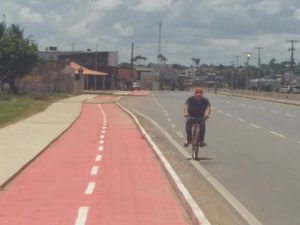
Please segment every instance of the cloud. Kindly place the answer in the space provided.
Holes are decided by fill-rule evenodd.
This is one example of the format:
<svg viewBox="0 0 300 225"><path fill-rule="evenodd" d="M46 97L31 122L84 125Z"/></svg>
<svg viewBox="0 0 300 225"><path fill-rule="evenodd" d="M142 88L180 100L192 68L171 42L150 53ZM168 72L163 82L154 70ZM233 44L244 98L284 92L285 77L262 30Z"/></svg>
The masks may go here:
<svg viewBox="0 0 300 225"><path fill-rule="evenodd" d="M134 31L132 27L128 26L124 26L120 23L116 23L114 26L114 29L118 32L120 36L124 36L125 37L130 36L135 33L134 32Z"/></svg>
<svg viewBox="0 0 300 225"><path fill-rule="evenodd" d="M44 21L41 15L41 14L33 12L31 9L25 6L20 9L19 14L20 20L25 21L27 21L33 23L42 23Z"/></svg>
<svg viewBox="0 0 300 225"><path fill-rule="evenodd" d="M89 0L88 3L88 4L91 8L93 10L111 10L117 7L121 4L122 4L122 0Z"/></svg>
<svg viewBox="0 0 300 225"><path fill-rule="evenodd" d="M300 30L298 29L300 17L300 2L296 0L251 0L168 0L53 0L49 1L31 0L1 0L0 15L6 14L8 24L18 24L25 29L25 36L33 35L41 50L51 45L56 45L62 50L70 50L74 42L77 50L95 49L96 44L107 50L119 50L120 61L126 61L130 59L131 43L135 42L136 46L143 46L136 49L136 53L145 56L151 61L156 62L156 58L158 46L158 23L162 20L162 50L169 63L181 63L189 65L191 57L200 57L203 63L220 63L229 64L234 55L242 55L244 51L255 51L254 46L260 46L265 47L262 53L262 58L264 53L276 56L278 52L288 52L287 39L300 39ZM296 61L300 54L296 49L295 54Z"/></svg>
<svg viewBox="0 0 300 225"><path fill-rule="evenodd" d="M174 2L174 0L136 0L129 0L129 7L134 10L146 12L152 12L161 11L172 5Z"/></svg>

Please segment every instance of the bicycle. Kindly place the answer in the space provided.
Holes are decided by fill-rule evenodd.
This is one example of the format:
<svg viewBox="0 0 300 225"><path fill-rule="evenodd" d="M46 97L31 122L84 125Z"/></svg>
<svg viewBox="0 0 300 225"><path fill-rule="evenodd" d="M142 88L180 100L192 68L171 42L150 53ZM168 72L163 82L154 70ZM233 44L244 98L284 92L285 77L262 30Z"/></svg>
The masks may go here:
<svg viewBox="0 0 300 225"><path fill-rule="evenodd" d="M200 142L200 119L194 117L188 116L187 119L189 119L193 120L192 131L192 143L191 141L192 147L192 157L194 160L198 159L198 155Z"/></svg>

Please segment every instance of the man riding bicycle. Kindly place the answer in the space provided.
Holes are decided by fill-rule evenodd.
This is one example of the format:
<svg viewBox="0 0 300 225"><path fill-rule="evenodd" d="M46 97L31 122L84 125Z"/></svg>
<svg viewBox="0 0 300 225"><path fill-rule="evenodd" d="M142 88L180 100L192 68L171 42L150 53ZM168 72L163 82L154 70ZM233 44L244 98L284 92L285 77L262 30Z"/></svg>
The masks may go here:
<svg viewBox="0 0 300 225"><path fill-rule="evenodd" d="M200 88L196 88L193 96L190 97L186 100L184 110L184 116L187 117L193 117L199 119L200 127L200 132L199 136L200 140L200 147L203 147L207 145L204 143L205 131L205 123L206 119L208 119L211 112L211 106L209 100L203 96L203 90ZM186 130L187 138L184 144L184 147L188 147L192 140L192 126L194 122L192 118L188 118L186 122Z"/></svg>

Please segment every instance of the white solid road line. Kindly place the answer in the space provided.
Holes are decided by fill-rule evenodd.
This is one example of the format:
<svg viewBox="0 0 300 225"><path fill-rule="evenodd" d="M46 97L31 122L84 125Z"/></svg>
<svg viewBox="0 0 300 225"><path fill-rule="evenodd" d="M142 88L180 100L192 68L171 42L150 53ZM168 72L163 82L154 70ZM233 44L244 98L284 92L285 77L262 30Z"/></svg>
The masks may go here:
<svg viewBox="0 0 300 225"><path fill-rule="evenodd" d="M97 175L99 170L99 167L98 166L94 166L91 171L90 174L93 175Z"/></svg>
<svg viewBox="0 0 300 225"><path fill-rule="evenodd" d="M238 118L236 119L242 122L245 122L245 120L240 118Z"/></svg>
<svg viewBox="0 0 300 225"><path fill-rule="evenodd" d="M95 159L96 162L100 162L102 159L102 155L97 155Z"/></svg>
<svg viewBox="0 0 300 225"><path fill-rule="evenodd" d="M85 225L86 223L89 210L89 207L80 207L78 211L77 219L76 220L75 225Z"/></svg>
<svg viewBox="0 0 300 225"><path fill-rule="evenodd" d="M276 136L283 138L286 136L284 135L283 135L274 131L270 131L270 133Z"/></svg>
<svg viewBox="0 0 300 225"><path fill-rule="evenodd" d="M252 127L257 128L261 128L261 126L255 124L251 124Z"/></svg>
<svg viewBox="0 0 300 225"><path fill-rule="evenodd" d="M91 195L93 192L95 188L96 184L97 183L91 182L90 182L87 187L85 191L86 196L87 195Z"/></svg>

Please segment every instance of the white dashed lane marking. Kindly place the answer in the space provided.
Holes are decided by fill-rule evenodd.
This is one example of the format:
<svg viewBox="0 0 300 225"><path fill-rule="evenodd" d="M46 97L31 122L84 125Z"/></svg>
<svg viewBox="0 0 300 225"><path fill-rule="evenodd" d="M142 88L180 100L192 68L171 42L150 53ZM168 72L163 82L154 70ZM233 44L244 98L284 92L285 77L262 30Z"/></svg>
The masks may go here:
<svg viewBox="0 0 300 225"><path fill-rule="evenodd" d="M270 131L270 133L276 136L283 138L286 136L284 135L283 135L274 131Z"/></svg>
<svg viewBox="0 0 300 225"><path fill-rule="evenodd" d="M226 116L231 117L233 117L233 115L229 113L226 113Z"/></svg>
<svg viewBox="0 0 300 225"><path fill-rule="evenodd" d="M96 184L97 183L91 182L90 182L87 187L85 191L86 196L87 195L91 195L93 192L95 188Z"/></svg>
<svg viewBox="0 0 300 225"><path fill-rule="evenodd" d="M97 155L95 159L96 162L100 162L102 159L102 155Z"/></svg>
<svg viewBox="0 0 300 225"><path fill-rule="evenodd" d="M280 111L272 110L269 112L273 113L278 114L279 112Z"/></svg>
<svg viewBox="0 0 300 225"><path fill-rule="evenodd" d="M172 127L175 128L176 128L176 125L175 124L171 124Z"/></svg>
<svg viewBox="0 0 300 225"><path fill-rule="evenodd" d="M245 122L245 120L241 118L238 118L236 119L242 122Z"/></svg>
<svg viewBox="0 0 300 225"><path fill-rule="evenodd" d="M287 113L285 113L286 116L291 118L295 118L295 116L291 114Z"/></svg>
<svg viewBox="0 0 300 225"><path fill-rule="evenodd" d="M86 223L89 210L89 208L87 207L80 207L78 211L77 219L76 220L75 225L85 225Z"/></svg>
<svg viewBox="0 0 300 225"><path fill-rule="evenodd" d="M99 167L98 166L94 166L92 169L90 174L93 175L97 175L99 170Z"/></svg>
<svg viewBox="0 0 300 225"><path fill-rule="evenodd" d="M99 146L98 149L99 151L103 151L104 149L104 147L103 146Z"/></svg>
<svg viewBox="0 0 300 225"><path fill-rule="evenodd" d="M257 128L261 128L261 126L255 124L251 124L252 127Z"/></svg>

